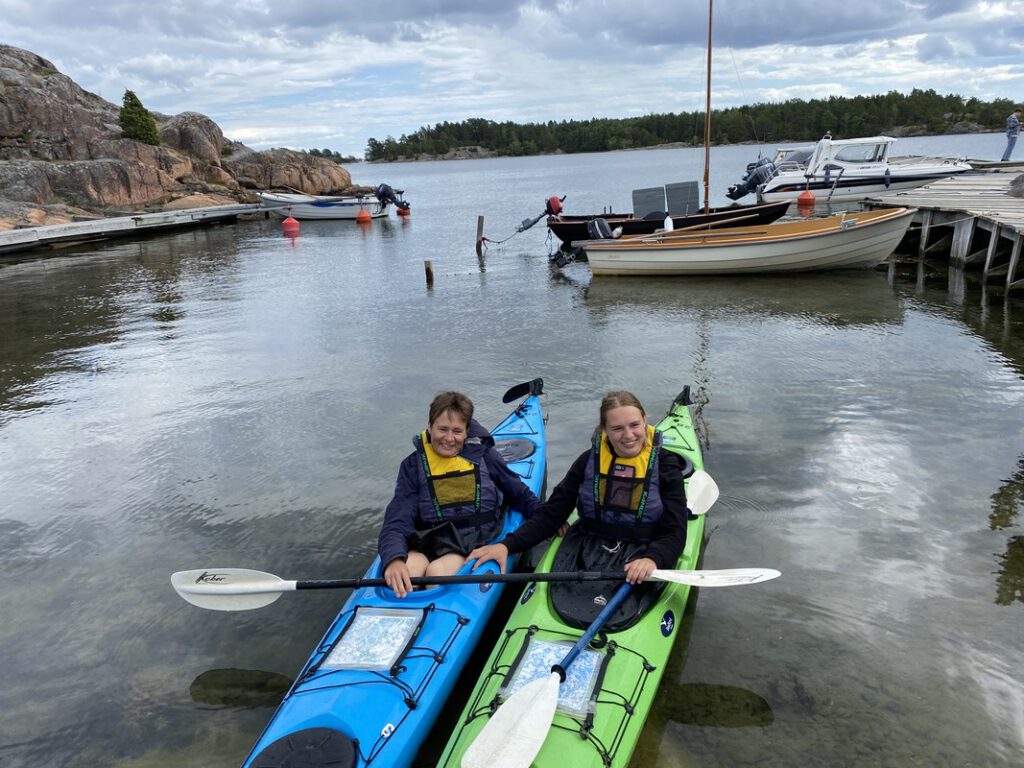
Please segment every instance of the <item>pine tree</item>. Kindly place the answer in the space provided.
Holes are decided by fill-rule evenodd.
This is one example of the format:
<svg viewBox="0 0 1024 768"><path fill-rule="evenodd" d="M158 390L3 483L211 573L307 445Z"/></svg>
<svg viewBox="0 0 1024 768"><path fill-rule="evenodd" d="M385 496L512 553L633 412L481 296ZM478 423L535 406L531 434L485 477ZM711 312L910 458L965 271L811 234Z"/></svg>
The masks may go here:
<svg viewBox="0 0 1024 768"><path fill-rule="evenodd" d="M155 120L133 91L126 90L123 99L123 105L119 112L119 123L125 137L133 139L156 146L160 144L159 134Z"/></svg>

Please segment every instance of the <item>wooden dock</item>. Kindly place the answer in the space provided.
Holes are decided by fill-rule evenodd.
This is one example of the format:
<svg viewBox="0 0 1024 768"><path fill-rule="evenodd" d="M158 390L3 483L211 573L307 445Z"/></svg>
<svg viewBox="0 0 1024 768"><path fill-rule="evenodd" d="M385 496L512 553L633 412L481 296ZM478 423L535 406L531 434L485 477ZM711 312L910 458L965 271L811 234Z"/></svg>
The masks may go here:
<svg viewBox="0 0 1024 768"><path fill-rule="evenodd" d="M70 245L114 238L133 237L180 228L209 225L235 221L239 215L256 213L262 210L258 204L239 204L164 211L155 213L145 213L60 224L29 227L0 231L0 256L28 250L66 247Z"/></svg>
<svg viewBox="0 0 1024 768"><path fill-rule="evenodd" d="M909 237L919 232L918 257L945 256L951 263L967 268L980 268L985 284L1003 284L1007 292L1024 290L1024 266L1021 262L1021 253L1024 242L1024 198L1009 195L1012 182L1024 173L1024 163L991 163L974 173L963 174L914 189L885 195L866 202L867 207L876 208L896 205L917 208L917 213Z"/></svg>

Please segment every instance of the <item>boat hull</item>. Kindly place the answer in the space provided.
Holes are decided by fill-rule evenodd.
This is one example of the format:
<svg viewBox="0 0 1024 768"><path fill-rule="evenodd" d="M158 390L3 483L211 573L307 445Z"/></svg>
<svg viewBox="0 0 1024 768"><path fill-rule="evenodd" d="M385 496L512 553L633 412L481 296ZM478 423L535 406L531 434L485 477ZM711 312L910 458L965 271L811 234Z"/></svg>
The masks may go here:
<svg viewBox="0 0 1024 768"><path fill-rule="evenodd" d="M409 766L434 724L497 605L505 584L446 585L414 592L400 600L387 588L355 589L326 632L243 765L248 768L282 764L281 750L313 750L334 751L334 762L314 763L300 761L302 765L356 765L376 768ZM531 395L491 433L510 467L540 496L546 476L545 432L538 396ZM404 653L387 668L361 668L343 667L347 662L336 657L363 629L355 629L357 616L382 612L412 613L420 627ZM515 529L523 519L518 510L508 510L500 538ZM378 556L365 574L369 578L380 578L382 569ZM494 571L493 563L481 568Z"/></svg>
<svg viewBox="0 0 1024 768"><path fill-rule="evenodd" d="M589 215L563 215L549 218L547 224L549 230L562 241L562 247L570 247L571 241L589 239L588 223L597 218L603 218L612 230L621 227L623 235L651 234L664 226L664 219L644 219L625 214L610 213ZM697 213L673 217L673 229L704 225L714 225L722 227L765 224L775 221L784 215L790 204L775 202L761 205L733 206L711 209L707 214Z"/></svg>
<svg viewBox="0 0 1024 768"><path fill-rule="evenodd" d="M891 255L905 235L914 213L913 209L897 208L839 214L825 218L769 224L762 227L736 227L723 232L683 234L585 242L580 244L586 251L593 275L639 275L730 274L788 272L833 269L873 268Z"/></svg>
<svg viewBox="0 0 1024 768"><path fill-rule="evenodd" d="M746 177L726 193L732 200L756 190L759 201L796 201L802 193L810 191L818 202L849 202L914 188L959 174L973 171L972 166L964 160L953 157L893 156L891 150L896 138L885 136L874 136L849 139L835 139L828 133L811 148L779 148L773 160L760 159L748 167Z"/></svg>
<svg viewBox="0 0 1024 768"><path fill-rule="evenodd" d="M387 206L373 196L362 197L338 196L314 196L298 194L284 194L260 193L261 205L272 215L282 219L288 217L304 220L355 220L360 213L364 211L372 218L387 216Z"/></svg>
<svg viewBox="0 0 1024 768"><path fill-rule="evenodd" d="M532 764L535 768L596 768L627 766L654 700L668 657L680 632L681 620L691 591L689 586L669 582L643 619L623 631L601 633L606 653L596 705L591 715L556 714L543 746ZM530 639L575 643L584 631L564 624L549 604L550 584L538 583L525 591L506 625L501 641L492 653L438 765L447 768L457 768L466 749L489 720L492 702L496 702L503 682ZM702 468L702 457L687 405L676 404L658 426L664 436L666 448L688 458L697 469ZM680 570L697 568L703 538L704 516L688 521L686 546L676 566ZM536 570L550 571L561 538L555 538Z"/></svg>
<svg viewBox="0 0 1024 768"><path fill-rule="evenodd" d="M763 203L778 202L796 202L800 194L808 190L814 195L817 202L853 202L915 188L965 172L961 170L930 173L916 173L911 176L891 176L888 185L883 175L870 178L840 180L838 184L823 177L812 177L808 179L803 176L788 178L776 177L758 189L758 200Z"/></svg>

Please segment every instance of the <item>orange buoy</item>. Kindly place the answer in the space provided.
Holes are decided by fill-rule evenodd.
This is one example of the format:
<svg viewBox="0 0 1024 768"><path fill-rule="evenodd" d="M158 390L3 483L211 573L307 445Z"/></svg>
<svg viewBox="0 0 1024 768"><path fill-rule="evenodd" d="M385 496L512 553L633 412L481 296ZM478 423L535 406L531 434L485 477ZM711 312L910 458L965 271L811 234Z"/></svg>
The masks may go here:
<svg viewBox="0 0 1024 768"><path fill-rule="evenodd" d="M806 189L798 195L797 202L798 206L813 206L815 203L815 198L813 194L809 189Z"/></svg>
<svg viewBox="0 0 1024 768"><path fill-rule="evenodd" d="M410 207L398 207L396 210L397 215L402 218L410 216L411 212Z"/></svg>
<svg viewBox="0 0 1024 768"><path fill-rule="evenodd" d="M366 223L370 222L372 218L370 213L363 207L357 214L355 218L357 222L362 223Z"/></svg>
<svg viewBox="0 0 1024 768"><path fill-rule="evenodd" d="M295 237L299 235L300 229L300 225L298 221L289 215L282 222L282 229L285 235L289 237Z"/></svg>

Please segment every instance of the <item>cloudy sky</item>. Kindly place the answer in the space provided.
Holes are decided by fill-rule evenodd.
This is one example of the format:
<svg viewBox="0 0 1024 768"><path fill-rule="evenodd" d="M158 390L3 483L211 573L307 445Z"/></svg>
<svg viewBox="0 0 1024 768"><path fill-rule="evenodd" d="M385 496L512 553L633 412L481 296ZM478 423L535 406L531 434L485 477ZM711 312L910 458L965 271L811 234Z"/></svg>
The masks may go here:
<svg viewBox="0 0 1024 768"><path fill-rule="evenodd" d="M56 0L0 0L0 41L38 53L85 88L119 105L124 89L132 89L151 110L169 114L190 110L211 116L229 137L255 147L327 148L361 157L369 138L399 137L428 125L477 117L525 122L703 110L707 27L707 0L397 0L373 1L159 0L155 2ZM999 97L1024 102L1024 0L714 0L713 106L928 89L988 100Z"/></svg>

